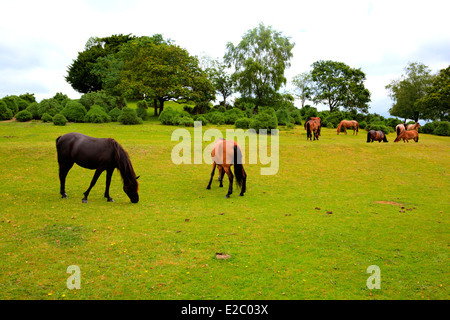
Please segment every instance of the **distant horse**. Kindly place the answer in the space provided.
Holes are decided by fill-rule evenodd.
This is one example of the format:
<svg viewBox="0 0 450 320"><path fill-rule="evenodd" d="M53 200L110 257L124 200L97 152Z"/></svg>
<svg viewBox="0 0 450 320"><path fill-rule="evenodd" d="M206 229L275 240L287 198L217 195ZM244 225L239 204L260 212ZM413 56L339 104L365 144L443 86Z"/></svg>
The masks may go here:
<svg viewBox="0 0 450 320"><path fill-rule="evenodd" d="M87 169L96 170L94 176L88 189L84 194L83 203L87 203L88 196L102 172L106 170L107 173L106 182L105 196L108 202L114 202L109 193L111 179L114 169L118 169L123 180L123 189L130 199L133 204L139 202L138 189L138 184L136 176L127 152L123 149L121 145L111 138L94 138L78 133L68 133L57 138L56 143L59 167L60 191L62 198L68 198L65 189L65 183L66 177L69 171L75 163L82 167Z"/></svg>
<svg viewBox="0 0 450 320"><path fill-rule="evenodd" d="M418 128L421 127L419 123L417 123L413 124L407 125L406 130L411 131L409 130L414 130L418 131Z"/></svg>
<svg viewBox="0 0 450 320"><path fill-rule="evenodd" d="M319 117L310 117L309 121L310 120L315 121L318 126L318 135L321 136L321 118ZM305 124L306 126L306 123ZM306 127L305 128L306 130Z"/></svg>
<svg viewBox="0 0 450 320"><path fill-rule="evenodd" d="M414 130L405 130L396 138L394 142L397 142L401 140L405 141L409 143L410 138L411 139L415 141L417 143L419 139L419 135L418 131Z"/></svg>
<svg viewBox="0 0 450 320"><path fill-rule="evenodd" d="M403 131L407 130L406 129L406 124L404 123L402 124L398 124L396 127L397 138Z"/></svg>
<svg viewBox="0 0 450 320"><path fill-rule="evenodd" d="M241 189L240 196L243 196L246 191L246 183L247 175L242 164L243 160L241 148L234 140L217 139L214 144L211 153L211 157L213 161L213 166L209 183L206 189L211 189L211 185L216 167L217 165L219 172L220 187L223 187L223 179L226 172L229 179L229 187L228 192L225 198L229 198L233 190L233 174L231 170L231 165L234 165L234 173L236 178L237 186Z"/></svg>
<svg viewBox="0 0 450 320"><path fill-rule="evenodd" d="M370 130L367 135L367 143L377 141L380 143L381 141L385 142L389 142L388 141L384 132L382 131L380 131Z"/></svg>
<svg viewBox="0 0 450 320"><path fill-rule="evenodd" d="M307 131L307 140L312 140L312 133L314 133L314 140L319 140L319 138L320 124L315 120L310 120L305 123L305 127Z"/></svg>
<svg viewBox="0 0 450 320"><path fill-rule="evenodd" d="M346 129L353 128L353 135L354 133L354 136L356 131L356 136L359 130L359 125L357 121L353 120L342 120L339 124L337 128L337 134L339 134L341 130L341 128L344 128L344 131L346 135L347 133Z"/></svg>

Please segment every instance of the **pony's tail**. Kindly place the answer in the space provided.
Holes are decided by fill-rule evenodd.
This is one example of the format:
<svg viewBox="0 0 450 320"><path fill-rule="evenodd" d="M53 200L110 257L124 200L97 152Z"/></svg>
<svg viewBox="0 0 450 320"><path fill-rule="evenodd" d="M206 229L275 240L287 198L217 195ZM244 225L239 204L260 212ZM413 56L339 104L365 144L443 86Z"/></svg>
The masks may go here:
<svg viewBox="0 0 450 320"><path fill-rule="evenodd" d="M369 131L367 135L367 143L371 142L370 141L371 136L371 132Z"/></svg>
<svg viewBox="0 0 450 320"><path fill-rule="evenodd" d="M397 138L400 134L400 127L397 127Z"/></svg>
<svg viewBox="0 0 450 320"><path fill-rule="evenodd" d="M357 122L356 127L356 131L358 134L359 130L359 125Z"/></svg>
<svg viewBox="0 0 450 320"><path fill-rule="evenodd" d="M306 128L307 126L306 130L307 128L307 137L310 137L311 136L311 132L310 123L308 123L310 122L306 123Z"/></svg>
<svg viewBox="0 0 450 320"><path fill-rule="evenodd" d="M242 192L245 192L245 182L244 184L245 178L245 171L242 164L243 160L242 154L240 149L236 144L234 147L234 172L236 179L237 184L239 188L240 188Z"/></svg>

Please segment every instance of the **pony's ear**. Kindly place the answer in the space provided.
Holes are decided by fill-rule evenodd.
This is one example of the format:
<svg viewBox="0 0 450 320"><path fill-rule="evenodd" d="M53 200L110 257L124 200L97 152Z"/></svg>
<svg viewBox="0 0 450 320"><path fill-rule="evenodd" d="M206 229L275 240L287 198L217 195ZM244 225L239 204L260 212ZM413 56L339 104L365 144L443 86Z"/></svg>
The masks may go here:
<svg viewBox="0 0 450 320"><path fill-rule="evenodd" d="M137 176L136 179L137 180L141 177L139 176Z"/></svg>

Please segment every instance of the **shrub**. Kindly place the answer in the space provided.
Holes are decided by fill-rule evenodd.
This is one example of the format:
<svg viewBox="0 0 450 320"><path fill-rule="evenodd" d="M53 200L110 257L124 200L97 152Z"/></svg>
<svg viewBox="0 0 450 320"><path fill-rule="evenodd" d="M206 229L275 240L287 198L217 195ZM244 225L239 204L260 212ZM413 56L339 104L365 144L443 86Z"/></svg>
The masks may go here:
<svg viewBox="0 0 450 320"><path fill-rule="evenodd" d="M209 123L209 122L205 116L206 115L196 115L195 117L194 115L194 120L197 121L201 121L203 126L204 125L205 125Z"/></svg>
<svg viewBox="0 0 450 320"><path fill-rule="evenodd" d="M278 125L278 121L275 112L272 108L263 108L265 109L261 109L261 112L251 119L251 121L249 127L257 131L258 132L259 130L266 129L267 129L269 133L272 129L276 129Z"/></svg>
<svg viewBox="0 0 450 320"><path fill-rule="evenodd" d="M377 131L382 131L386 134L388 134L394 131L394 129L383 124L375 123L370 123L365 127L366 131L374 130Z"/></svg>
<svg viewBox="0 0 450 320"><path fill-rule="evenodd" d="M68 101L66 104L65 108L60 113L66 117L68 121L77 122L83 122L85 116L87 112L85 107L80 103L76 101Z"/></svg>
<svg viewBox="0 0 450 320"><path fill-rule="evenodd" d="M92 92L84 94L80 97L79 102L85 106L86 110L89 111L92 106L97 105L103 108L107 113L116 107L120 109L126 106L126 102L123 98L115 96L108 95L105 91L99 91L97 92Z"/></svg>
<svg viewBox="0 0 450 320"><path fill-rule="evenodd" d="M450 123L446 121L441 121L443 122L438 122L438 123L433 133L436 135L443 136L450 136Z"/></svg>
<svg viewBox="0 0 450 320"><path fill-rule="evenodd" d="M236 119L235 126L236 128L243 129L249 129L250 123L251 123L251 119L244 117L245 118L241 118L237 120Z"/></svg>
<svg viewBox="0 0 450 320"><path fill-rule="evenodd" d="M29 121L33 119L33 115L28 111L26 110L21 110L23 111L18 112L15 117L17 121L22 122L24 122Z"/></svg>
<svg viewBox="0 0 450 320"><path fill-rule="evenodd" d="M52 98L48 99L46 99L42 100L39 104L38 113L39 118L42 118L43 113L47 113L51 115L52 117L61 112L63 108L62 107L58 102L58 101Z"/></svg>
<svg viewBox="0 0 450 320"><path fill-rule="evenodd" d="M213 124L222 125L220 124L225 124L226 120L224 113L219 111L215 111L208 113L208 120Z"/></svg>
<svg viewBox="0 0 450 320"><path fill-rule="evenodd" d="M13 118L13 114L11 110L7 107L7 105L4 101L0 100L0 120L9 120Z"/></svg>
<svg viewBox="0 0 450 320"><path fill-rule="evenodd" d="M290 114L290 115L293 119L295 124L300 125L302 124L302 120L301 113L299 109L297 109L293 111Z"/></svg>
<svg viewBox="0 0 450 320"><path fill-rule="evenodd" d="M52 116L50 114L46 113L45 112L42 116L42 118L41 118L44 123L47 122L52 122L53 120Z"/></svg>
<svg viewBox="0 0 450 320"><path fill-rule="evenodd" d="M112 120L111 119L108 114L107 114L103 108L97 105L93 105L90 109L86 114L84 118L84 122L95 123L102 123L109 122Z"/></svg>
<svg viewBox="0 0 450 320"><path fill-rule="evenodd" d="M277 122L278 120L278 125L287 125L294 122L294 118L290 116L289 112L285 109L280 109L276 112Z"/></svg>
<svg viewBox="0 0 450 320"><path fill-rule="evenodd" d="M117 122L119 117L122 115L122 111L119 108L115 107L115 108L111 110L108 114L113 122Z"/></svg>
<svg viewBox="0 0 450 320"><path fill-rule="evenodd" d="M137 102L137 108L136 112L137 116L144 120L147 118L147 112L148 106L147 101L143 100Z"/></svg>
<svg viewBox="0 0 450 320"><path fill-rule="evenodd" d="M335 128L335 124L334 126L333 122L327 122L326 125L327 128L331 129Z"/></svg>
<svg viewBox="0 0 450 320"><path fill-rule="evenodd" d="M32 114L33 119L37 120L40 119L39 114L39 103L35 102L31 103L26 109L28 111Z"/></svg>
<svg viewBox="0 0 450 320"><path fill-rule="evenodd" d="M366 121L361 121L360 123L359 121L359 126L361 129L365 129L367 126L367 125Z"/></svg>
<svg viewBox="0 0 450 320"><path fill-rule="evenodd" d="M5 97L1 99L6 105L7 108L12 112L13 116L19 111L19 107L17 101L18 97L16 96L5 96Z"/></svg>
<svg viewBox="0 0 450 320"><path fill-rule="evenodd" d="M334 128L337 128L339 124L343 119L343 114L342 116L341 112L337 111L338 112L331 112L324 120L328 123L332 123L334 126ZM328 129L328 126L327 127Z"/></svg>
<svg viewBox="0 0 450 320"><path fill-rule="evenodd" d="M177 116L174 121L175 126L176 125L189 127L193 127L194 125L194 121L191 117L187 116Z"/></svg>
<svg viewBox="0 0 450 320"><path fill-rule="evenodd" d="M55 125L61 126L65 126L67 122L67 120L65 116L61 114L55 114L57 115L53 116L52 120Z"/></svg>
<svg viewBox="0 0 450 320"><path fill-rule="evenodd" d="M419 128L419 132L425 133L428 134L433 134L436 127L438 123L436 122L429 122Z"/></svg>
<svg viewBox="0 0 450 320"><path fill-rule="evenodd" d="M233 108L231 109L226 111L225 114L225 123L228 124L235 124L236 120L237 120L244 117L245 115L243 111L237 108Z"/></svg>
<svg viewBox="0 0 450 320"><path fill-rule="evenodd" d="M164 125L173 125L174 119L177 117L178 113L170 107L166 107L161 113L159 117L159 121Z"/></svg>
<svg viewBox="0 0 450 320"><path fill-rule="evenodd" d="M122 109L122 113L121 115L118 119L118 121L125 125L129 125L142 124L143 122L143 120L139 117L137 115L136 110L133 109L128 107L126 107Z"/></svg>

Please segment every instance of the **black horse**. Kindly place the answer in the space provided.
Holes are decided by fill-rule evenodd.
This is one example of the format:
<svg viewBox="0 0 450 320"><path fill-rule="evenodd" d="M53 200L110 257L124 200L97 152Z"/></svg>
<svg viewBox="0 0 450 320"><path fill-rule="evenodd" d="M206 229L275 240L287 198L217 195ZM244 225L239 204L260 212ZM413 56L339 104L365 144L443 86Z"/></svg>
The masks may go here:
<svg viewBox="0 0 450 320"><path fill-rule="evenodd" d="M382 131L380 131L370 130L367 135L367 143L375 141L377 141L380 143L381 141L385 142L389 142L388 141L384 132Z"/></svg>
<svg viewBox="0 0 450 320"><path fill-rule="evenodd" d="M78 133L69 133L56 138L56 145L58 157L60 185L60 192L63 198L68 198L65 189L65 183L66 177L69 171L75 163L84 168L96 170L94 176L88 189L84 194L83 202L87 204L87 198L102 172L107 171L105 195L109 203L114 201L109 194L109 189L113 172L116 168L120 171L123 181L123 189L130 199L133 204L139 201L137 178L128 155L126 151L114 139L108 138L94 138Z"/></svg>

